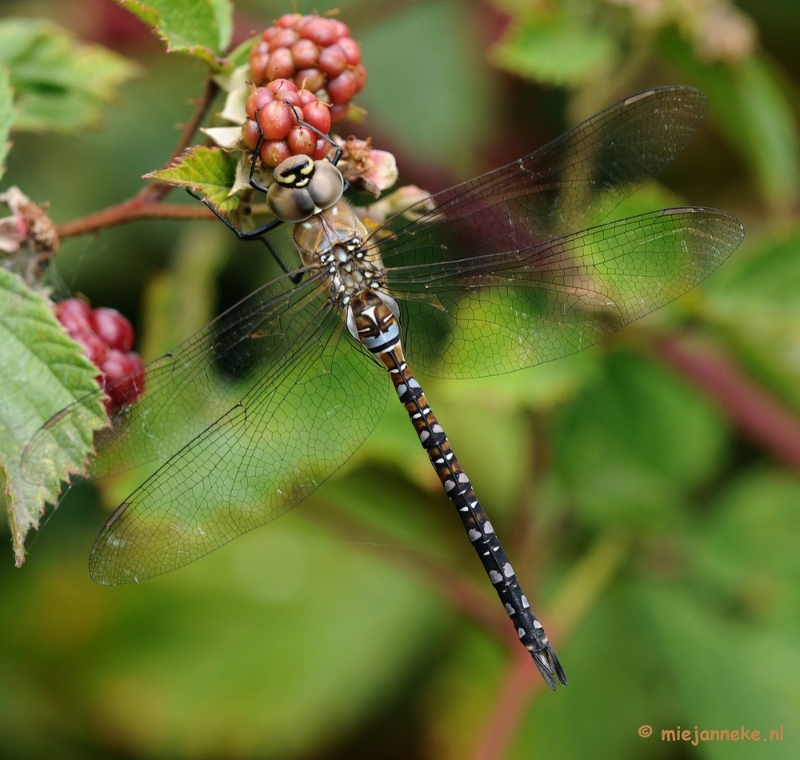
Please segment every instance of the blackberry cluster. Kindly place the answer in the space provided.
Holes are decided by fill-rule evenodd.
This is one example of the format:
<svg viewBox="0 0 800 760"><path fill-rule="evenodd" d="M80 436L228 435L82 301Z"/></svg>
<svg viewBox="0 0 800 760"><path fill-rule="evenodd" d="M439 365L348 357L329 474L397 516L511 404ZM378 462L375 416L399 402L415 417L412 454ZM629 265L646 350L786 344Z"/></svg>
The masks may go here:
<svg viewBox="0 0 800 760"><path fill-rule="evenodd" d="M346 116L351 99L363 88L368 73L362 64L359 45L351 38L348 26L336 19L313 15L285 14L272 26L265 30L250 54L250 69L253 82L258 86L280 79L292 80L297 87L314 93L320 101L330 104L330 122L335 123Z"/></svg>
<svg viewBox="0 0 800 760"><path fill-rule="evenodd" d="M136 400L144 393L145 379L143 363L139 355L131 350L134 339L134 331L129 321L118 310L102 307L93 309L82 300L73 298L62 301L55 305L55 315L72 339L82 347L85 355L100 371L97 380L105 389L105 407L110 416Z"/></svg>
<svg viewBox="0 0 800 760"><path fill-rule="evenodd" d="M254 151L262 131L264 137L259 153L262 163L273 168L290 156L301 154L310 156L317 160L324 158L331 149L331 143L307 127L301 126L297 121L304 121L327 136L331 126L331 114L329 106L319 100L317 96L308 89L300 89L289 79L276 79L266 86L255 89L246 101L246 111L248 118L242 126L242 138L249 150Z"/></svg>

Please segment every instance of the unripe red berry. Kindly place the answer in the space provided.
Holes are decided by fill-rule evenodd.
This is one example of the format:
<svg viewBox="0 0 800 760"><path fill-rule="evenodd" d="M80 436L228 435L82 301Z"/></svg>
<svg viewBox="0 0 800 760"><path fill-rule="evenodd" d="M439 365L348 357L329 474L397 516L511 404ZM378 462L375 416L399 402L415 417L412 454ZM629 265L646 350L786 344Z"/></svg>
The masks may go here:
<svg viewBox="0 0 800 760"><path fill-rule="evenodd" d="M366 67L360 64L355 66L353 70L356 82L356 93L361 91L366 81L367 75Z"/></svg>
<svg viewBox="0 0 800 760"><path fill-rule="evenodd" d="M312 156L313 160L322 160L329 154L332 148L331 144L326 140L318 137L316 144L316 148Z"/></svg>
<svg viewBox="0 0 800 760"><path fill-rule="evenodd" d="M257 121L261 128L265 140L283 140L288 134L295 121L294 115L289 107L282 102L277 100L268 104L259 112Z"/></svg>
<svg viewBox="0 0 800 760"><path fill-rule="evenodd" d="M275 100L290 104L299 108L301 105L301 101L298 92L287 89L283 89L275 93Z"/></svg>
<svg viewBox="0 0 800 760"><path fill-rule="evenodd" d="M81 300L76 298L70 298L62 301L54 306L56 319L64 326L68 334L72 335L80 331L92 331L90 320L91 308L88 304Z"/></svg>
<svg viewBox="0 0 800 760"><path fill-rule="evenodd" d="M264 164L273 168L292 155L292 153L286 141L282 140L265 140L262 144L259 155Z"/></svg>
<svg viewBox="0 0 800 760"><path fill-rule="evenodd" d="M109 308L101 307L93 310L90 316L90 324L95 333L112 349L128 352L132 348L134 337L134 331L129 321L119 311Z"/></svg>
<svg viewBox="0 0 800 760"><path fill-rule="evenodd" d="M271 79L285 79L292 76L295 71L294 63L290 51L286 48L278 48L270 53L265 72L266 76Z"/></svg>
<svg viewBox="0 0 800 760"><path fill-rule="evenodd" d="M266 68L268 64L268 55L253 56L250 61L250 70L253 81L259 83L264 81L266 77Z"/></svg>
<svg viewBox="0 0 800 760"><path fill-rule="evenodd" d="M326 77L322 72L315 68L311 68L298 71L295 76L299 84L305 89L315 92L323 88L326 82Z"/></svg>
<svg viewBox="0 0 800 760"><path fill-rule="evenodd" d="M145 371L140 357L132 352L124 352L112 349L101 365L101 369L106 379L105 391L106 395L105 403L107 412L112 414L137 400L145 390Z"/></svg>
<svg viewBox="0 0 800 760"><path fill-rule="evenodd" d="M298 87L291 80L284 78L278 78L266 85L266 88L274 94L276 94L281 91L298 91Z"/></svg>
<svg viewBox="0 0 800 760"><path fill-rule="evenodd" d="M311 40L318 45L322 47L326 47L334 43L338 38L336 26L330 22L331 20L319 17L314 17L304 24L300 30L300 36Z"/></svg>
<svg viewBox="0 0 800 760"><path fill-rule="evenodd" d="M269 44L269 49L271 52L279 48L289 48L300 39L299 33L292 29L281 29L278 33L271 37Z"/></svg>
<svg viewBox="0 0 800 760"><path fill-rule="evenodd" d="M331 77L336 77L343 72L347 64L347 60L343 49L338 44L333 44L323 49L320 53L317 68L324 73Z"/></svg>
<svg viewBox="0 0 800 760"><path fill-rule="evenodd" d="M86 330L80 330L69 334L71 338L82 347L84 354L98 369L108 354L109 350L108 346L104 340L93 332Z"/></svg>
<svg viewBox="0 0 800 760"><path fill-rule="evenodd" d="M361 59L360 47L359 44L349 37L343 37L338 40L337 45L343 50L348 64L354 66L360 63Z"/></svg>
<svg viewBox="0 0 800 760"><path fill-rule="evenodd" d="M247 99L245 106L247 116L251 119L256 119L256 112L274 100L274 94L268 89L264 87L259 87L253 91Z"/></svg>
<svg viewBox="0 0 800 760"><path fill-rule="evenodd" d="M242 138L246 146L252 151L256 149L260 135L260 131L257 122L247 118L242 127Z"/></svg>
<svg viewBox="0 0 800 760"><path fill-rule="evenodd" d="M300 104L303 108L310 103L314 103L318 102L318 98L314 93L309 90L305 89L298 90L298 95L300 99Z"/></svg>
<svg viewBox="0 0 800 760"><path fill-rule="evenodd" d="M315 66L319 56L319 47L309 39L301 39L291 46L290 51L297 69L311 68Z"/></svg>
<svg viewBox="0 0 800 760"><path fill-rule="evenodd" d="M357 89L357 81L353 70L347 69L335 78L329 81L326 88L331 100L334 105L342 105L347 103L351 100Z"/></svg>
<svg viewBox="0 0 800 760"><path fill-rule="evenodd" d="M300 14L284 14L276 22L277 26L285 28L289 28L294 26L302 17Z"/></svg>
<svg viewBox="0 0 800 760"><path fill-rule="evenodd" d="M312 156L316 149L317 136L312 131L305 127L298 126L294 126L289 133L287 140L288 145L293 155L297 155L302 154Z"/></svg>
<svg viewBox="0 0 800 760"><path fill-rule="evenodd" d="M340 38L350 37L350 30L348 26L343 22L335 18L330 20L334 27L337 37Z"/></svg>
<svg viewBox="0 0 800 760"><path fill-rule="evenodd" d="M304 116L303 120L323 133L328 135L331 125L331 115L328 107L316 99L303 107Z"/></svg>

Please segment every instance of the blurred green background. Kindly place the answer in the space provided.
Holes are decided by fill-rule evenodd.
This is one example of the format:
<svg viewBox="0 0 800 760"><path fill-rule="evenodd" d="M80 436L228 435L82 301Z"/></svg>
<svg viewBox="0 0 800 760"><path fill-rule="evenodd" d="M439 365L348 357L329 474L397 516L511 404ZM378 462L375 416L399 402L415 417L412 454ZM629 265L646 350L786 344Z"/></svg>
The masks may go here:
<svg viewBox="0 0 800 760"><path fill-rule="evenodd" d="M553 694L527 678L510 647L462 609L474 593L501 611L399 404L390 404L378 429L350 463L296 511L178 572L133 587L101 588L91 583L85 566L92 540L131 482L73 488L33 541L23 569L14 569L10 549L0 567L0 758L55 758L572 758L799 758L800 672L800 152L800 5L794 0L527 0L318 2L312 9L337 7L361 44L370 79L357 101L369 113L365 123L345 128L396 154L403 181L434 191L528 152L621 97L657 84L685 83L701 88L712 102L707 122L675 165L614 215L686 203L724 208L744 221L748 237L729 262L701 288L593 349L553 364L481 381L424 380L427 393L465 466L567 671L571 685ZM142 63L142 72L105 111L103 128L76 136L16 133L3 188L14 183L63 222L122 201L142 187L141 175L164 164L201 90L205 68L189 58L166 55L147 29L108 0L4 0L0 15L46 17ZM65 242L53 277L59 295L82 292L96 305L115 306L135 321L140 349L149 359L264 282L273 267L260 247L241 245L219 224L160 221L130 224ZM783 726L783 739L760 748L748 743L662 743L661 728L735 729L743 726L766 734ZM238 1L237 42L289 9L287 2ZM642 724L654 727L650 739L636 733Z"/></svg>

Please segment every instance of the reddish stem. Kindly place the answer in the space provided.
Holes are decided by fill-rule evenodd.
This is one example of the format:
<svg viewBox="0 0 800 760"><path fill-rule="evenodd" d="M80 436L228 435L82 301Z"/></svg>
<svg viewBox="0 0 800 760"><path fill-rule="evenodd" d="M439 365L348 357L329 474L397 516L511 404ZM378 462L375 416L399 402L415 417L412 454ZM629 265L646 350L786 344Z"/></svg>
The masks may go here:
<svg viewBox="0 0 800 760"><path fill-rule="evenodd" d="M800 469L800 417L787 405L744 374L738 366L721 353L681 336L671 336L660 341L656 348L657 354L665 361L695 384L707 392L746 435L763 446L792 467Z"/></svg>
<svg viewBox="0 0 800 760"><path fill-rule="evenodd" d="M497 760L504 757L526 714L534 695L545 687L545 682L532 662L529 653L521 647L517 641L514 646L512 663L499 695L495 699L491 716L471 760Z"/></svg>
<svg viewBox="0 0 800 760"><path fill-rule="evenodd" d="M189 219L208 220L217 218L204 204L167 204L144 198L140 195L132 199L81 218L58 225L56 231L60 239L96 232L104 228L120 224L148 218L183 220Z"/></svg>

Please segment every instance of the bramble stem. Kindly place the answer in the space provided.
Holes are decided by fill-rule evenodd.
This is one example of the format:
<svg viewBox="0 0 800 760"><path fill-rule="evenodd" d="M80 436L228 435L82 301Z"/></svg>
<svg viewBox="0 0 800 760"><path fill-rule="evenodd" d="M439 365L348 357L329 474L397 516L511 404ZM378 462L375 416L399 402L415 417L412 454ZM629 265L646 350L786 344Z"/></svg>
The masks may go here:
<svg viewBox="0 0 800 760"><path fill-rule="evenodd" d="M102 210L81 218L64 223L55 227L60 239L98 232L102 229L120 224L132 222L140 219L211 220L216 217L202 204L193 205L185 204L165 204L159 201L145 200L138 196L122 203Z"/></svg>

